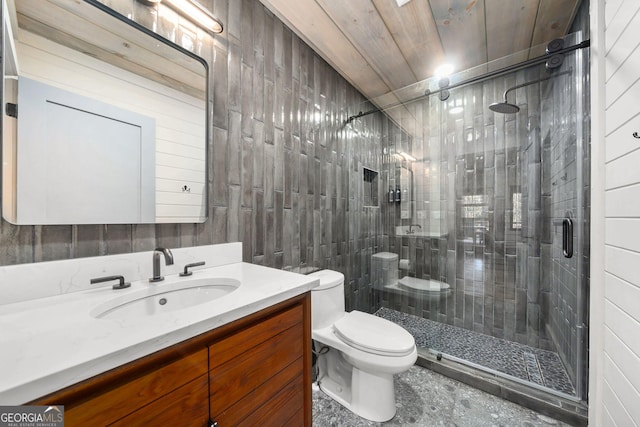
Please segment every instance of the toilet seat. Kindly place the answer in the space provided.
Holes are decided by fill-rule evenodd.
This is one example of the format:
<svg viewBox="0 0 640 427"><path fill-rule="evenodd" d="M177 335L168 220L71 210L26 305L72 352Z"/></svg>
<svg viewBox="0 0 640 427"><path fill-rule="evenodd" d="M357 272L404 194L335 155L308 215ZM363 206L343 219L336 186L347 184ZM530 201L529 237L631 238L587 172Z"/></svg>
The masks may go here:
<svg viewBox="0 0 640 427"><path fill-rule="evenodd" d="M431 279L423 279L412 277L406 276L399 280L398 281L398 285L404 288L409 289L420 292L420 293L436 295L441 294L446 294L450 289L450 284Z"/></svg>
<svg viewBox="0 0 640 427"><path fill-rule="evenodd" d="M385 356L405 356L413 352L415 348L415 341L412 335L403 328L385 319L380 318L373 315L358 311L353 311L348 313L333 324L334 334L343 341L355 348L365 352Z"/></svg>

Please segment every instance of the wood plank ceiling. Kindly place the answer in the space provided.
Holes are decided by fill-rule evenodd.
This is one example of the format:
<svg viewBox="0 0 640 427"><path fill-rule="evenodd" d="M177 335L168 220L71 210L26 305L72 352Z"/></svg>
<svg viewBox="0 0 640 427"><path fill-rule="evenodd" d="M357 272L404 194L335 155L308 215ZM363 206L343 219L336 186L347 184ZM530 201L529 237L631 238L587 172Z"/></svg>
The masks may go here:
<svg viewBox="0 0 640 427"><path fill-rule="evenodd" d="M436 67L446 62L452 64L456 71L462 71L514 53L523 51L566 35L581 0L412 0L401 6L402 0L261 0L273 13L281 19L369 99L394 99L388 93L432 77Z"/></svg>

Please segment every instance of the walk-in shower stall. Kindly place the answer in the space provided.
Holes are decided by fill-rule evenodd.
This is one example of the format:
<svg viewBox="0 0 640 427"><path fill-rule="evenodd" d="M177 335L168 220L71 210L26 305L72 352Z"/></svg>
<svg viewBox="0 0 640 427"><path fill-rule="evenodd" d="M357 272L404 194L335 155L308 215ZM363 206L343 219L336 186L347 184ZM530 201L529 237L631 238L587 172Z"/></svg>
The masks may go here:
<svg viewBox="0 0 640 427"><path fill-rule="evenodd" d="M376 313L402 325L414 335L422 353L463 363L557 395L585 400L587 331L589 198L588 51L576 35L548 46L547 61L530 61L536 55L531 51L445 78L434 78L386 96L386 124L382 124L382 170L378 173L383 234L375 252L371 254L370 275Z"/></svg>

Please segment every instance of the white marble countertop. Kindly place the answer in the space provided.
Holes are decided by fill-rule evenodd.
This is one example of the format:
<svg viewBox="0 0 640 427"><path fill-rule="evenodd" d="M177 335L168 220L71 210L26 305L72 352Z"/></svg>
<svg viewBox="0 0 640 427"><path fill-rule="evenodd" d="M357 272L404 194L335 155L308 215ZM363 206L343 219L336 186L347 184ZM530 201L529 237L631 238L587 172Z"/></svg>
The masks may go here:
<svg viewBox="0 0 640 427"><path fill-rule="evenodd" d="M316 278L241 262L211 268L195 269L188 279L174 274L167 276L164 283L150 284L145 280L135 281L129 289L113 290L110 286L8 304L0 306L0 405L22 404L152 353L306 292L319 284ZM90 313L97 306L130 293L180 281L207 277L224 277L239 280L242 284L236 291L209 302L163 314L145 316L132 320L95 319Z"/></svg>

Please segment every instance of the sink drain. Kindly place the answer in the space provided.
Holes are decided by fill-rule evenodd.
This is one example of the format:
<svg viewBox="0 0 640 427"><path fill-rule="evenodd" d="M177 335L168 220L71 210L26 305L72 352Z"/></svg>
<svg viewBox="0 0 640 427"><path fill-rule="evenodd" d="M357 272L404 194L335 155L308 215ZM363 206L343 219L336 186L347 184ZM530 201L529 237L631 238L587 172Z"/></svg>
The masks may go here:
<svg viewBox="0 0 640 427"><path fill-rule="evenodd" d="M167 303L167 299L166 298L162 298L159 300L159 304L161 305L165 305Z"/></svg>

